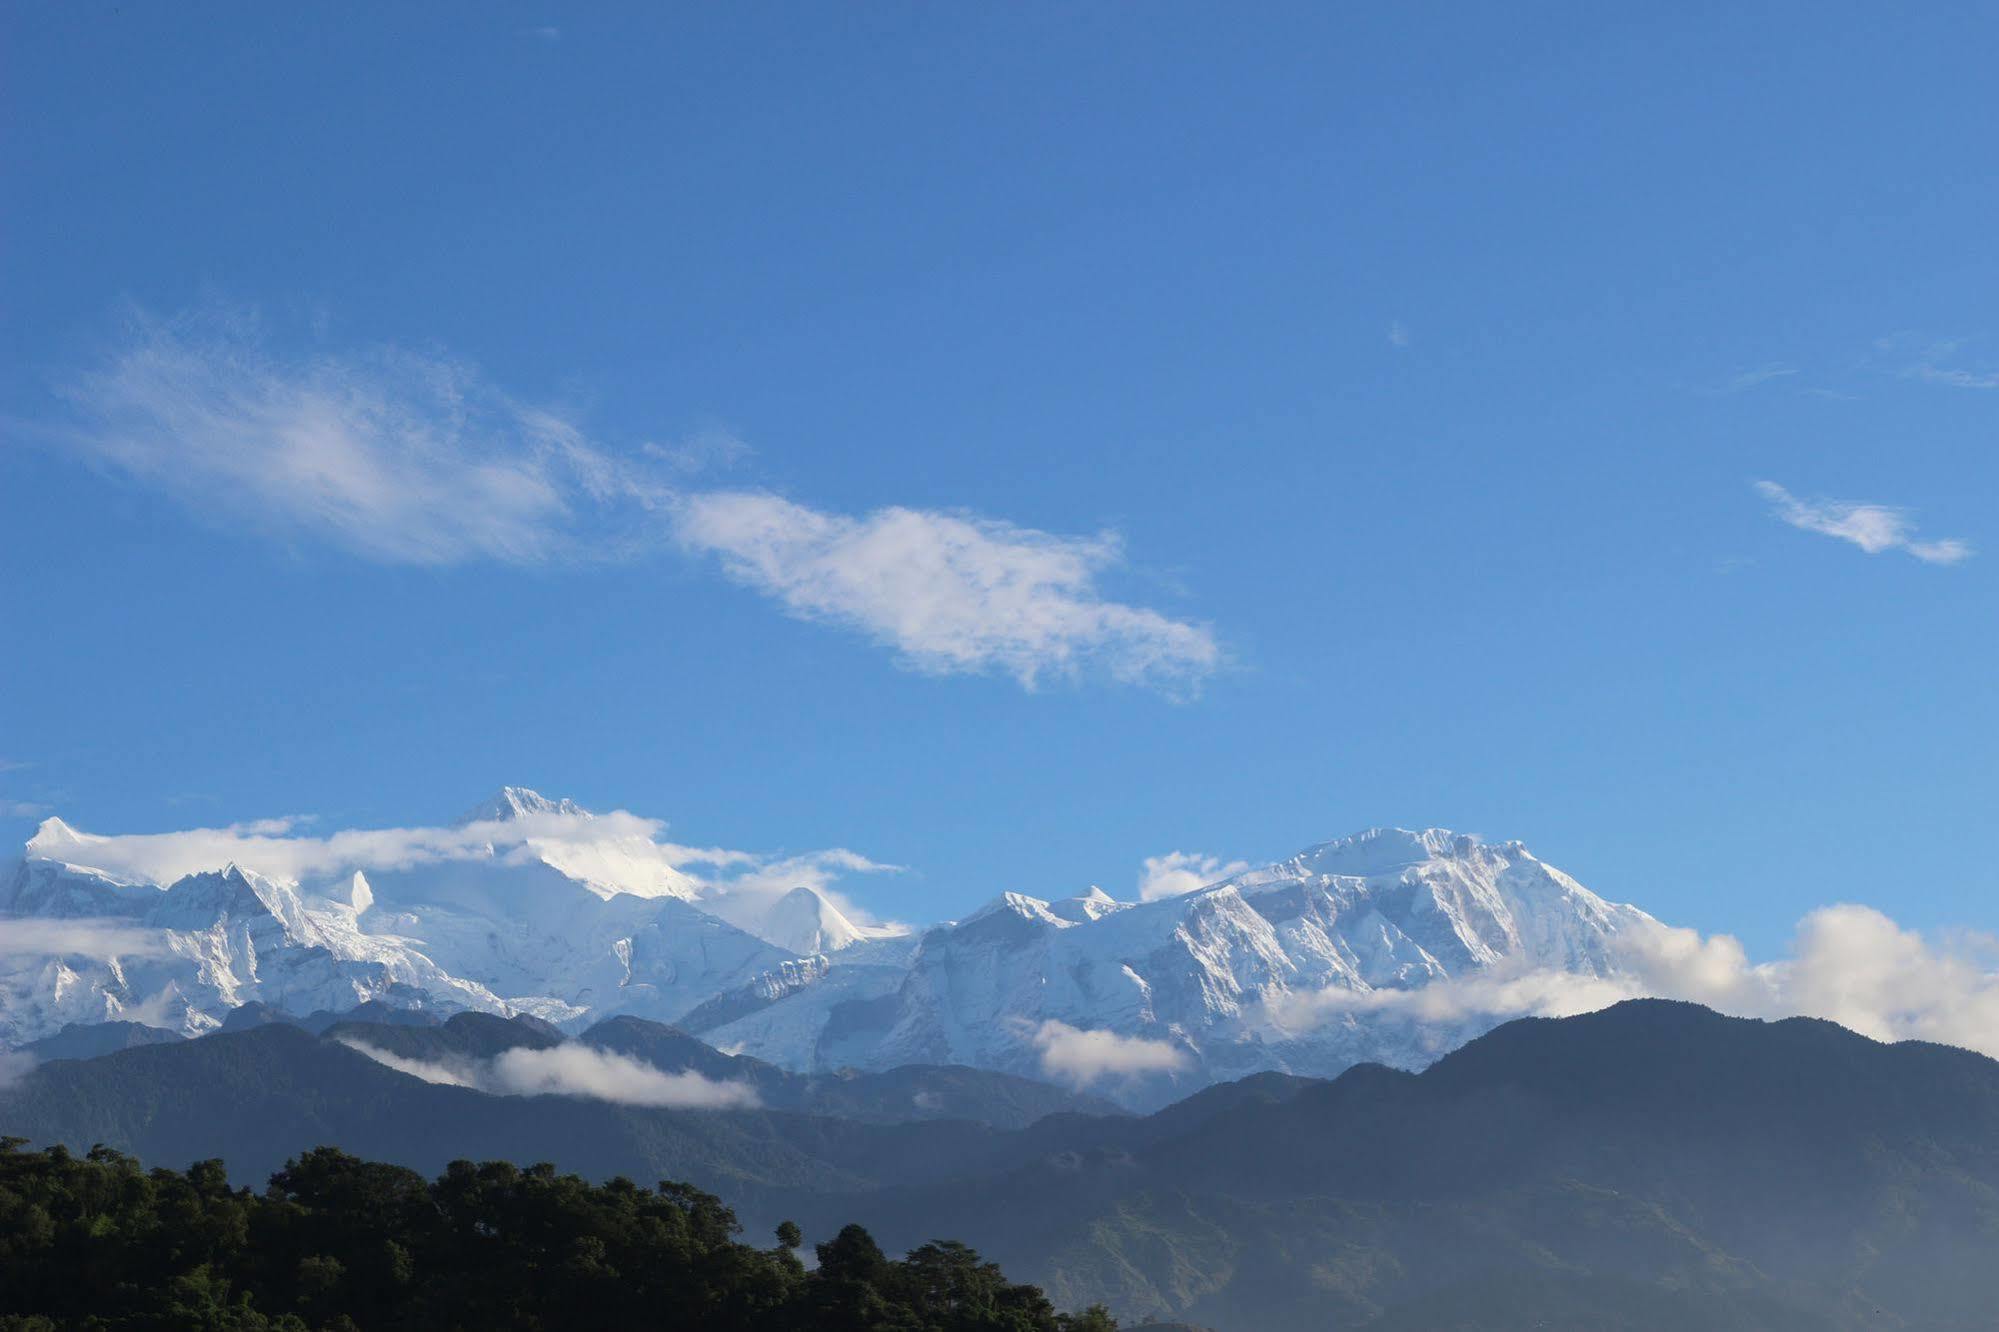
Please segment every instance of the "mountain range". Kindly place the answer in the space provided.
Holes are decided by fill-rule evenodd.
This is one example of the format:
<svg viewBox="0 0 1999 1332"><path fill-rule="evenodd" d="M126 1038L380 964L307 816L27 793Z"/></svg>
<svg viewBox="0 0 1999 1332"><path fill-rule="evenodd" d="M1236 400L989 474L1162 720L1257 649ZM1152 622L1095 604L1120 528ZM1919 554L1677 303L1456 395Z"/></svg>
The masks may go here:
<svg viewBox="0 0 1999 1332"><path fill-rule="evenodd" d="M1518 1019L1413 1073L1365 1063L1328 1081L1270 1072L1212 1086L1147 1116L1110 1112L996 1074L933 1068L823 1080L726 1054L670 1028L624 1015L568 1037L535 1018L462 1014L436 1025L345 1020L314 1034L280 1017L231 1032L43 1063L0 1091L0 1133L84 1149L100 1141L166 1167L221 1156L244 1184L318 1143L433 1172L454 1158L548 1161L595 1178L686 1179L731 1201L753 1231L790 1217L813 1239L858 1219L893 1253L942 1235L962 1239L1071 1308L1102 1300L1122 1317L1251 1332L1336 1328L1981 1328L1999 1304L1999 1269L1986 1260L1999 1229L1999 1062L1919 1041L1883 1045L1821 1020L1750 1021L1679 1003L1644 999L1571 1019ZM747 1088L755 1099L710 1109L612 1100L616 1087L504 1086L488 1079L511 1060L525 1067L643 1069L654 1078ZM1005 1114L963 1117L1014 1098Z"/></svg>
<svg viewBox="0 0 1999 1332"><path fill-rule="evenodd" d="M1098 889L1062 899L1007 892L967 917L920 930L860 923L816 887L801 884L752 913L712 898L615 817L512 786L468 810L441 842L388 863L306 872L237 862L199 867L161 883L117 860L111 840L47 819L0 890L0 928L22 941L0 951L0 1046L49 1040L67 1025L127 1021L191 1036L218 1029L233 1009L254 1001L295 1017L377 1004L443 1016L465 1011L531 1016L574 1033L621 1014L674 1024L714 1045L802 1074L948 1064L1067 1082L1151 1109L1206 1084L1269 1069L1325 1077L1364 1060L1416 1069L1491 1023L1473 1016L1400 1013L1362 1001L1509 969L1549 969L1589 978L1618 974L1621 939L1655 924L1642 910L1605 901L1516 842L1490 843L1440 830L1374 829L1161 901L1119 902Z"/></svg>

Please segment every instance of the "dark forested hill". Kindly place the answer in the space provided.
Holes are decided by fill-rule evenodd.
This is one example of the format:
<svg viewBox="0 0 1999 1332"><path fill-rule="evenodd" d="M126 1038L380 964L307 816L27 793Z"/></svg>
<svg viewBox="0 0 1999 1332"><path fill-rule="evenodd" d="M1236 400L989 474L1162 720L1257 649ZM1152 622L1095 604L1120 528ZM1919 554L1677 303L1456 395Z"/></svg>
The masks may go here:
<svg viewBox="0 0 1999 1332"><path fill-rule="evenodd" d="M436 1332L440 1330L697 1329L720 1332L1115 1332L1103 1310L1059 1314L1038 1289L1014 1283L967 1247L945 1241L892 1260L860 1226L846 1226L818 1246L809 1271L794 1254L803 1237L788 1222L775 1228L770 1248L741 1243L733 1214L713 1196L671 1181L650 1188L616 1177L599 1186L544 1165L457 1161L436 1179L324 1148L300 1155L258 1191L231 1188L221 1162L151 1172L104 1148L79 1159L60 1147L22 1153L18 1139L0 1138L0 1327L25 1332L75 1328L194 1332Z"/></svg>
<svg viewBox="0 0 1999 1332"><path fill-rule="evenodd" d="M950 1119L893 1125L768 1109L719 1112L645 1110L579 1098L501 1096L420 1082L295 1028L273 1028L44 1066L0 1098L0 1131L85 1146L101 1140L166 1165L224 1153L260 1171L317 1142L433 1171L457 1156L551 1161L591 1177L683 1178L721 1194L761 1225L794 1215L817 1240L851 1219L867 1224L893 1252L945 1235L973 1244L1069 1308L1101 1300L1132 1322L1183 1322L1235 1332L1351 1327L1986 1328L1999 1287L1999 1063L1952 1048L1878 1044L1823 1021L1743 1022L1688 1005L1643 1001L1580 1018L1510 1023L1416 1075L1364 1065L1329 1083L1266 1075L1210 1090L1146 1119L1060 1112L1014 1132ZM655 1049L636 1037L615 1048L671 1062L674 1036ZM412 1029L410 1049L452 1039L440 1029Z"/></svg>
<svg viewBox="0 0 1999 1332"><path fill-rule="evenodd" d="M1185 1131L1133 1147L1032 1162L987 1183L974 1201L958 1188L919 1187L884 1197L868 1217L891 1239L954 1226L1061 1298L1105 1298L1117 1309L1233 1328L1602 1326L1655 1327L1983 1327L1999 1296L1999 1063L1965 1051L1916 1043L1884 1046L1826 1022L1731 1020L1694 1006L1642 1000L1581 1018L1510 1023L1416 1076L1369 1066L1280 1098L1247 1097Z"/></svg>

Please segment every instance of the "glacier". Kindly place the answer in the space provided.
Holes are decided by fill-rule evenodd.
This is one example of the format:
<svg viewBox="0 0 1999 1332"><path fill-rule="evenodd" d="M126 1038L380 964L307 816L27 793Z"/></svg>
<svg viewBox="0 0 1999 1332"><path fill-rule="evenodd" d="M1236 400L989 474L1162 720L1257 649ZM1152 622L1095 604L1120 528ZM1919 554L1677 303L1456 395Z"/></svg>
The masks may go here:
<svg viewBox="0 0 1999 1332"><path fill-rule="evenodd" d="M343 833L311 844L312 856L245 843L269 863L205 866L161 883L148 878L121 843L47 819L0 890L0 1045L20 1046L78 1022L134 1021L199 1036L252 1000L301 1015L379 1001L407 1008L531 1015L573 1030L622 1014L673 1023L713 1045L805 1073L949 1063L1044 1078L1049 1030L1085 1031L1150 1052L1144 1075L1112 1076L1098 1090L1135 1106L1155 1105L1211 1082L1271 1069L1326 1077L1362 1060L1416 1068L1490 1024L1470 1017L1337 1004L1319 1021L1286 1021L1293 1000L1419 991L1437 983L1528 968L1603 979L1619 974L1621 939L1654 918L1600 897L1515 842L1492 843L1442 830L1370 829L1171 898L1124 903L1097 889L1062 899L1007 892L965 918L917 930L859 922L819 887L800 883L757 910L715 900L716 886L680 869L640 822L509 786L467 812L450 830L399 830L399 839ZM161 863L179 867L201 852L174 844Z"/></svg>

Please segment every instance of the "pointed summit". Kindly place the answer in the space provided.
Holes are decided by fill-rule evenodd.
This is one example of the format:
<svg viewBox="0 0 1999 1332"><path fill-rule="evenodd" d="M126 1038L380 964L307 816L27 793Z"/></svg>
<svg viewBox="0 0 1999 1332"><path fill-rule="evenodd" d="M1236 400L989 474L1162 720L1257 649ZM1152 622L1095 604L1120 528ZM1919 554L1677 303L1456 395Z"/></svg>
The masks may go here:
<svg viewBox="0 0 1999 1332"><path fill-rule="evenodd" d="M513 786L504 786L492 796L468 810L456 821L457 827L482 822L504 822L537 815L589 816L589 812L570 799L552 800L529 788Z"/></svg>
<svg viewBox="0 0 1999 1332"><path fill-rule="evenodd" d="M1092 885L1086 892L1059 902L1049 903L1049 910L1062 918L1076 922L1092 921L1122 909L1128 904L1120 903L1098 886Z"/></svg>
<svg viewBox="0 0 1999 1332"><path fill-rule="evenodd" d="M59 817L51 816L42 821L26 844L26 854L31 858L62 860L65 852L72 851L93 839L72 827Z"/></svg>
<svg viewBox="0 0 1999 1332"><path fill-rule="evenodd" d="M759 933L767 941L801 956L836 952L870 936L847 919L830 901L813 888L799 885L772 905Z"/></svg>

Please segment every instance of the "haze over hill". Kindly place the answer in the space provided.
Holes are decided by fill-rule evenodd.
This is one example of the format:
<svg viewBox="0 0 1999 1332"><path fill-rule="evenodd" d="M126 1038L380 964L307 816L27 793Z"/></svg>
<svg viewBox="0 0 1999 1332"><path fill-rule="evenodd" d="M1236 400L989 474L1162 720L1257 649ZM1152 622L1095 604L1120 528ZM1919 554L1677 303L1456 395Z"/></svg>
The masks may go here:
<svg viewBox="0 0 1999 1332"><path fill-rule="evenodd" d="M1918 1041L1885 1046L1819 1020L1732 1020L1688 1004L1634 1000L1585 1017L1512 1021L1415 1075L1366 1064L1329 1081L1266 1074L1213 1087L1146 1118L1102 1113L1053 1089L960 1068L814 1079L724 1054L673 1030L621 1016L567 1041L532 1020L464 1014L439 1027L342 1023L317 1036L284 1023L40 1066L0 1093L0 1131L85 1148L100 1141L173 1167L220 1154L247 1184L312 1143L435 1172L456 1157L547 1160L593 1177L680 1178L720 1193L757 1229L792 1216L814 1240L859 1219L893 1252L944 1234L963 1239L1072 1309L1101 1299L1127 1319L1171 1318L1234 1332L1299 1332L1322 1328L1516 1327L1974 1329L1999 1301L1999 1271L1982 1257L1999 1222L1999 1062ZM637 1068L656 1086L744 1088L755 1101L648 1104L606 1080ZM506 1085L493 1074L510 1056L549 1077Z"/></svg>

